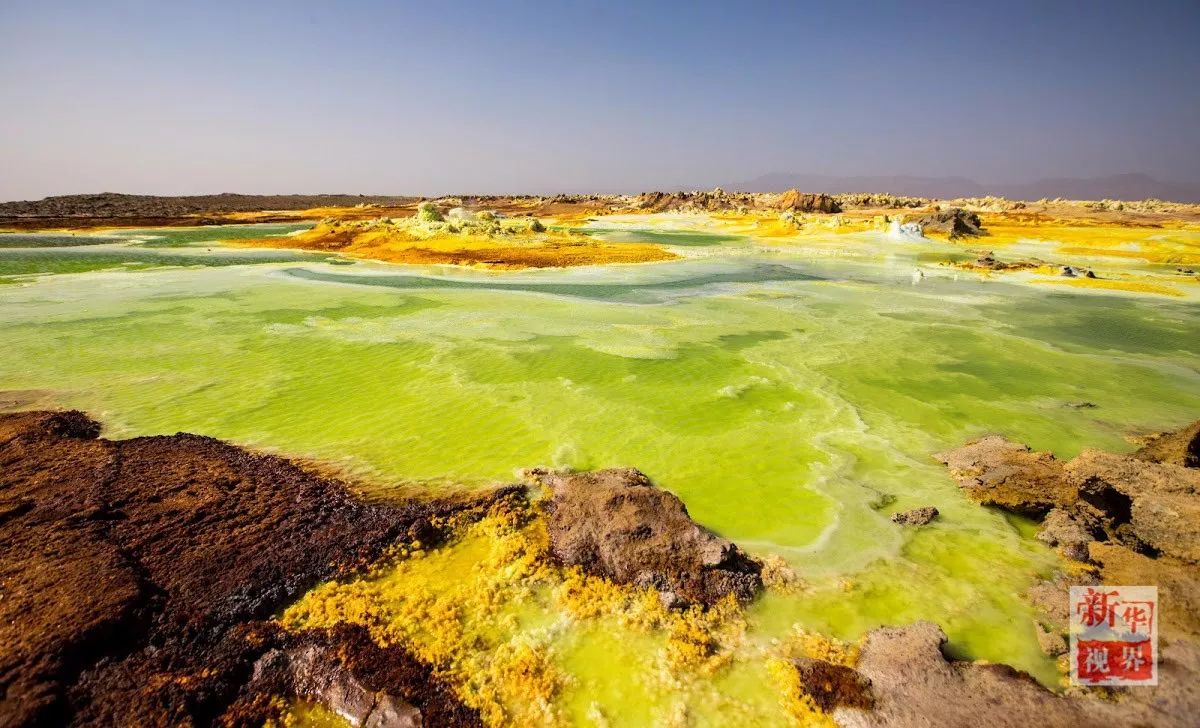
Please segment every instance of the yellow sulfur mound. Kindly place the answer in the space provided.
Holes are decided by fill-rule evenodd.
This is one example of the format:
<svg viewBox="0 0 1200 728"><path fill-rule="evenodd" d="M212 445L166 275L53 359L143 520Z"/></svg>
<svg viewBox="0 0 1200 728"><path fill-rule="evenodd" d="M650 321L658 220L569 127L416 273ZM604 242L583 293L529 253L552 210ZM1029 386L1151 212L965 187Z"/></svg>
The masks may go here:
<svg viewBox="0 0 1200 728"><path fill-rule="evenodd" d="M771 678L777 685L782 694L781 702L796 723L806 728L837 728L833 718L822 711L804 688L799 674L789 661L777 658L773 658L768 661L768 671Z"/></svg>
<svg viewBox="0 0 1200 728"><path fill-rule="evenodd" d="M703 702L730 716L742 709L714 687L715 679L753 680L770 692L763 647L749 645L743 609L732 597L707 610L696 607L681 611L666 609L653 590L615 584L554 563L549 556L546 527L536 508L510 505L492 507L486 515L461 516L441 524L453 533L447 545L430 551L412 543L394 550L390 560L358 579L319 585L279 618L288 629L321 628L344 622L364 625L380 645L399 644L433 668L490 725L556 726L579 720L584 714L602 716L613 706L613 693L602 705L586 692L572 691L578 679L567 664L576 664L574 634L620 642L625 661L618 682L645 692L646 705L620 707L620 711L640 710L661 724L687 714L682 700ZM790 655L798 649L790 642L782 648ZM603 679L594 673L587 680Z"/></svg>
<svg viewBox="0 0 1200 728"><path fill-rule="evenodd" d="M363 221L325 220L312 229L293 236L238 242L234 244L339 252L351 256L399 263L463 265L502 269L557 267L602 264L651 262L675 259L677 255L655 244L620 244L599 242L578 233L546 230L540 222L532 218L450 221L416 218L385 218Z"/></svg>

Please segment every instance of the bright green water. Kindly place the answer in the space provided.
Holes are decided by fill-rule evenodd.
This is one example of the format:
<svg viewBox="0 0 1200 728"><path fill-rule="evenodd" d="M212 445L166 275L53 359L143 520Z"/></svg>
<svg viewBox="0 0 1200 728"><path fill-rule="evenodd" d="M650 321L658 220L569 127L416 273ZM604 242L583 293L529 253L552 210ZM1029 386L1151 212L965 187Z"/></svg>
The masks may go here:
<svg viewBox="0 0 1200 728"><path fill-rule="evenodd" d="M782 554L810 585L801 596L767 595L750 610L759 634L776 636L796 622L850 639L879 624L931 619L945 627L958 654L1017 664L1050 681L1054 669L1039 653L1021 591L1055 565L1051 554L999 514L967 503L929 454L993 430L1068 457L1086 445L1127 450L1123 432L1179 425L1200 413L1200 317L1194 305L1123 296L1052 292L996 282L910 277L920 252L877 242L869 255L811 261L798 255L736 247L720 255L654 265L517 273L279 261L274 250L255 263L243 249L196 256L195 267L50 275L0 288L0 390L51 390L55 403L96 413L112 436L193 431L293 454L320 457L389 480L492 482L510 479L517 468L541 464L587 468L633 464L682 497L695 518L758 553ZM944 515L928 528L904 531L887 521L891 511L934 504Z"/></svg>
<svg viewBox="0 0 1200 728"><path fill-rule="evenodd" d="M310 224L267 224L208 227L112 231L94 234L38 233L0 233L0 283L12 283L21 277L120 269L137 269L188 266L222 266L274 262L296 262L326 260L328 256L270 249L245 249L236 251L217 248L218 241L282 236L294 231L309 228Z"/></svg>

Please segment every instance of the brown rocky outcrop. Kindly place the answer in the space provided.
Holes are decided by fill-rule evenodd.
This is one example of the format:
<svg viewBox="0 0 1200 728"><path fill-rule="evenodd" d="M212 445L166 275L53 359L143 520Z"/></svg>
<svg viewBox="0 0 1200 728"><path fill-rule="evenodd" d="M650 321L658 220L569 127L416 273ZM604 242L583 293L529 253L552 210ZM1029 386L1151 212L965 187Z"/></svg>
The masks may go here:
<svg viewBox="0 0 1200 728"><path fill-rule="evenodd" d="M0 219L11 217L54 218L87 217L116 219L123 218L174 218L208 213L212 214L269 210L300 210L330 206L381 205L396 206L410 203L417 199L412 197L325 194L311 195L250 195L229 193L210 195L182 196L162 196L106 193L46 197L36 201L0 202Z"/></svg>
<svg viewBox="0 0 1200 728"><path fill-rule="evenodd" d="M1079 489L1081 501L1089 507L1083 517L1098 521L1111 540L1121 541L1135 550L1164 555L1200 564L1200 470L1146 461L1096 450L1086 450L1064 466L1068 481Z"/></svg>
<svg viewBox="0 0 1200 728"><path fill-rule="evenodd" d="M395 505L365 503L339 481L321 477L282 458L256 454L211 438L182 434L117 441L98 438L100 426L80 412L25 412L0 416L0 654L0 725L209 724L238 696L256 660L276 645L255 625L319 582L367 564L398 538L415 538L434 544L440 536L430 520L470 506L468 501L417 502ZM429 698L380 683L380 687L424 710Z"/></svg>
<svg viewBox="0 0 1200 728"><path fill-rule="evenodd" d="M1159 605L1162 617L1161 625L1164 631L1188 635L1193 639L1200 638L1200 567L1166 556L1152 557L1135 552L1122 545L1109 542L1094 541L1088 544L1088 559L1100 567L1100 582L1108 584L1144 584L1157 586L1159 591ZM1064 627L1067 620L1065 614L1061 621Z"/></svg>
<svg viewBox="0 0 1200 728"><path fill-rule="evenodd" d="M1190 563L1200 563L1200 469L1088 449L1066 463L1047 453L1038 453L998 436L988 436L958 449L935 455L950 471L970 497L978 502L1045 518L1040 539L1060 548L1071 558L1086 560L1088 542L1098 539L1119 542L1138 552L1167 555Z"/></svg>
<svg viewBox="0 0 1200 728"><path fill-rule="evenodd" d="M994 435L973 441L958 449L935 454L934 458L946 465L962 487L972 499L984 505L993 505L1032 515L1042 515L1057 506L1071 506L1078 500L1078 491L1065 481L1062 463L1049 453L1034 452L1028 447Z"/></svg>
<svg viewBox="0 0 1200 728"><path fill-rule="evenodd" d="M634 469L611 469L587 473L557 474L532 470L532 475L552 492L545 505L552 555L563 564L580 566L585 572L620 583L656 587L665 603L678 607L690 603L710 605L731 594L741 601L748 601L762 588L761 564L745 555L735 544L712 533L692 521L679 497L655 487L645 475Z"/></svg>
<svg viewBox="0 0 1200 728"><path fill-rule="evenodd" d="M788 190L782 194L777 204L778 209L797 212L818 213L837 213L842 211L842 206L837 200L828 194L820 193L802 193L793 188Z"/></svg>
<svg viewBox="0 0 1200 728"><path fill-rule="evenodd" d="M1088 545L1096 538L1085 521L1075 516L1070 510L1063 508L1054 508L1045 516L1036 538L1050 546L1059 549L1064 556L1079 561L1086 561L1088 557Z"/></svg>
<svg viewBox="0 0 1200 728"><path fill-rule="evenodd" d="M1131 457L1091 449L1066 462L992 435L958 449L937 455L971 498L981 503L1044 518L1037 537L1070 559L1090 564L1089 570L1071 577L1071 584L1149 584L1159 586L1163 633L1169 638L1184 638L1172 647L1185 669L1200 632L1200 469L1174 464L1185 459L1195 423L1176 433L1161 436ZM1060 579L1035 585L1028 595L1040 614L1036 628L1040 644L1049 655L1060 654L1064 650L1068 615L1066 609L1067 584ZM1192 676L1200 675L1200 665L1190 666Z"/></svg>
<svg viewBox="0 0 1200 728"><path fill-rule="evenodd" d="M914 221L921 226L924 233L936 233L945 235L952 240L964 237L975 237L984 234L981 220L978 214L959 208L950 208L920 217Z"/></svg>
<svg viewBox="0 0 1200 728"><path fill-rule="evenodd" d="M757 195L743 193L728 193L718 187L710 191L647 192L637 195L632 202L633 209L645 212L666 212L670 211L691 212L714 212L751 209L757 205Z"/></svg>
<svg viewBox="0 0 1200 728"><path fill-rule="evenodd" d="M1177 431L1161 433L1149 439L1132 457L1155 462L1172 464L1192 468L1200 468L1200 419L1190 425Z"/></svg>

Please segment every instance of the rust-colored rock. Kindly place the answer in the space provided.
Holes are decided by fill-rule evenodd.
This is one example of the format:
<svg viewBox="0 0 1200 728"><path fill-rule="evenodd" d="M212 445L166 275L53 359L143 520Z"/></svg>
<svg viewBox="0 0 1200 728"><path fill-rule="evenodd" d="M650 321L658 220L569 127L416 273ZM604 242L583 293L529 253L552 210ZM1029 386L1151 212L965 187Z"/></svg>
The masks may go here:
<svg viewBox="0 0 1200 728"><path fill-rule="evenodd" d="M234 699L259 656L274 646L252 627L317 583L371 561L398 538L438 539L429 519L463 508L466 503L369 504L355 497L343 483L316 475L282 458L257 454L205 437L183 434L115 441L98 438L99 425L79 412L27 412L0 416L0 554L0 725L208 724ZM404 695L420 709L425 697Z"/></svg>
<svg viewBox="0 0 1200 728"><path fill-rule="evenodd" d="M782 210L788 210L798 212L837 213L843 211L840 203L828 194L820 193L802 193L793 188L782 194L777 205Z"/></svg>
<svg viewBox="0 0 1200 728"><path fill-rule="evenodd" d="M482 726L478 713L462 705L448 684L431 675L428 667L397 646L380 647L362 625L343 624L329 630L309 630L292 634L277 632L273 636L277 646L263 654L254 665L252 675L240 699L222 715L222 722L259 726L274 715L275 708L267 697L278 695L292 696L320 703L350 720L352 724L375 728L419 728L423 726ZM422 696L420 709L407 696Z"/></svg>
<svg viewBox="0 0 1200 728"><path fill-rule="evenodd" d="M1103 526L1111 539L1121 541L1136 549L1165 555L1200 564L1200 470L1137 459L1096 450L1086 450L1064 467L1069 483L1078 488L1083 503L1089 505L1094 513L1103 513Z"/></svg>
<svg viewBox="0 0 1200 728"><path fill-rule="evenodd" d="M1150 439L1144 446L1134 453L1133 457L1154 462L1172 464L1192 468L1200 468L1200 419L1177 431L1162 433Z"/></svg>
<svg viewBox="0 0 1200 728"><path fill-rule="evenodd" d="M631 468L562 475L535 470L532 474L553 493L546 506L551 552L561 563L581 566L585 572L620 583L655 587L668 605L679 606L689 603L711 605L731 594L741 601L749 601L762 588L761 564L745 555L735 544L712 533L692 521L682 501L673 494L655 487L643 473Z"/></svg>
<svg viewBox="0 0 1200 728"><path fill-rule="evenodd" d="M926 215L914 220L922 227L923 233L936 233L945 235L951 240L967 237L975 237L984 234L980 217L975 213L959 208L951 208Z"/></svg>
<svg viewBox="0 0 1200 728"><path fill-rule="evenodd" d="M952 474L971 498L983 504L999 506L1017 512L1046 517L1039 537L1071 558L1087 560L1087 544L1094 539L1118 541L1136 551L1171 556L1191 563L1200 563L1200 470L1095 450L1086 450L1068 462L1059 461L1049 453L1039 453L995 435L935 456L949 467Z"/></svg>
<svg viewBox="0 0 1200 728"><path fill-rule="evenodd" d="M1027 726L1180 725L1200 707L1200 686L1196 679L1200 663L1194 643L1178 642L1162 649L1159 686L1136 688L1109 701L1089 692L1064 696L1045 689L1027 674L1007 666L948 660L943 651L947 636L933 623L920 622L903 628L884 628L871 631L865 638L856 670L870 682L875 704L873 711L839 710L833 715L839 725L849 728L954 728L975 724L998 728L1023 728Z"/></svg>
<svg viewBox="0 0 1200 728"><path fill-rule="evenodd" d="M1182 633L1200 639L1200 570L1195 565L1166 556L1154 558L1135 552L1120 544L1094 541L1088 545L1089 559L1100 567L1100 584L1144 584L1157 586L1159 591L1159 606L1162 617L1161 627L1169 633Z"/></svg>
<svg viewBox="0 0 1200 728"><path fill-rule="evenodd" d="M837 708L852 708L869 711L874 705L870 680L852 668L817 659L802 657L791 661L798 674L801 687L821 710L828 713Z"/></svg>
<svg viewBox="0 0 1200 728"><path fill-rule="evenodd" d="M960 485L972 499L984 505L993 505L1032 515L1042 515L1057 506L1071 506L1078 500L1077 490L1065 482L1062 464L1051 453L1034 452L1028 447L994 435L973 441L958 449L936 454L935 458L947 466Z"/></svg>

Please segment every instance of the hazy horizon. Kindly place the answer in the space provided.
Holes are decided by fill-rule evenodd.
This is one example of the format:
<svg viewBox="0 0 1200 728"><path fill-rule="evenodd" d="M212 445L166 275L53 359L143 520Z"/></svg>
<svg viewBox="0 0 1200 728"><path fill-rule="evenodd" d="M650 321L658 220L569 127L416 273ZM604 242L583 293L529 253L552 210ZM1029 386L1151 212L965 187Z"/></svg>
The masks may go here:
<svg viewBox="0 0 1200 728"><path fill-rule="evenodd" d="M148 194L321 193L387 194L597 192L708 187L780 173L805 175L963 177L986 184L1025 183L1048 177L1087 178L1141 172L1164 182L1200 185L1200 48L1191 40L1200 25L1200 5L1193 3L1096 3L1086 7L1017 3L985 8L943 3L862 8L724 3L524 3L508 9L471 1L450 7L396 7L382 2L237 5L223 2L170 6L139 2L9 2L1 5L0 90L11 112L0 117L0 201L102 191Z"/></svg>

